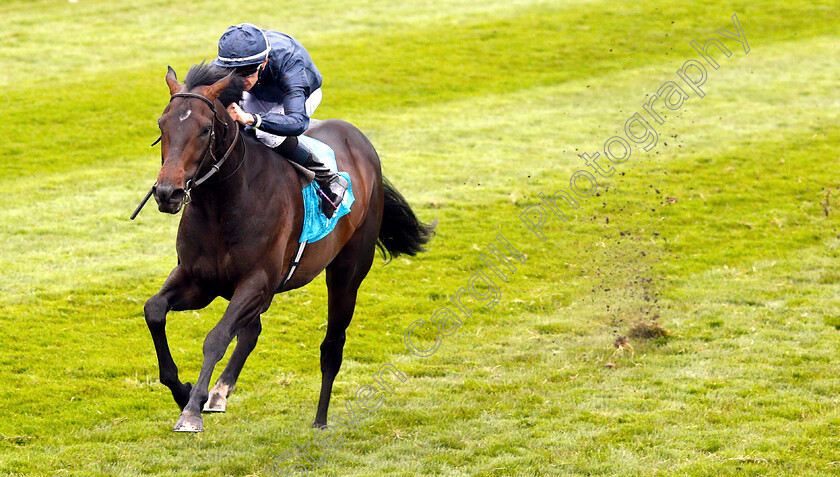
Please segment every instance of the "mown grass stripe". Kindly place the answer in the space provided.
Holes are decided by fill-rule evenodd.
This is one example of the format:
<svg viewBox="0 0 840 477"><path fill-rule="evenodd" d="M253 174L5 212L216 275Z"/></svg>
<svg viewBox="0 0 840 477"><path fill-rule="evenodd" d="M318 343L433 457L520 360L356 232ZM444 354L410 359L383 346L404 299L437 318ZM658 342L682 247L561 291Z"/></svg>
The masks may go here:
<svg viewBox="0 0 840 477"><path fill-rule="evenodd" d="M729 24L732 11L717 7L708 11L703 19L671 24L669 10L688 15L688 7L677 1L670 8L623 6L594 22L589 19L591 6L575 6L565 9L525 9L514 16L493 21L466 22L459 26L426 27L408 34L390 32L353 39L346 36L315 42L309 46L328 78L325 86L328 96L321 109L326 118L339 116L366 128L366 114L387 110L397 111L419 105L450 101L459 97L511 91L592 77L697 54L688 46L689 39L706 38ZM50 125L55 131L46 142L43 136L23 131L13 122L0 125L0 133L17 139L0 150L6 158L0 171L17 176L53 170L66 170L64 164L84 165L141 153L154 134L153 123L166 99L161 76L148 73L149 64L143 69L107 71L94 76L84 75L76 82L55 87L49 83L40 86L39 94L21 101L19 92L12 90L0 95L11 117L27 117L30 123ZM791 13L786 6L759 8L744 6L742 17L746 34L756 39L755 47L832 32L829 24L801 20L806 12ZM55 161L52 148L60 148L69 160ZM809 8L814 14L825 11L827 4L812 4ZM643 24L625 21L636 16L647 19ZM423 51L422 55L405 55L412 51ZM673 44L669 37L686 40ZM581 38L599 38L595 43ZM94 90L95 94L78 92Z"/></svg>

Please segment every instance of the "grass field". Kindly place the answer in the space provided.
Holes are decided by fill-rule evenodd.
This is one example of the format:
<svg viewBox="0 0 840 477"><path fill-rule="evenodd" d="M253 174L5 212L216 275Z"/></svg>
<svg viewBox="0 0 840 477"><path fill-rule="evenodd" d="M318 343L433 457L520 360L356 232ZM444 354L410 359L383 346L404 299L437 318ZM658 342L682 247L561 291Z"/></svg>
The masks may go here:
<svg viewBox="0 0 840 477"><path fill-rule="evenodd" d="M5 115L0 127L0 408L0 475L272 475L275 463L306 465L311 475L840 475L840 224L838 162L840 143L840 36L834 1L640 2L514 0L377 2L366 0L274 4L151 0L5 1L0 6L0 102ZM162 384L142 307L175 264L176 218L147 208L134 223L127 218L154 180L159 163L156 120L169 98L163 75L171 64L182 78L190 65L215 56L215 43L226 26L243 20L290 33L305 43L325 77L324 99L315 116L350 120L369 136L382 157L384 171L425 221L438 220L437 235L424 255L375 265L363 286L333 395L330 422L344 440L332 454L309 447L318 467L301 454L275 460L316 437L312 424L320 379L318 356L326 322L326 295L322 277L303 289L277 296L226 414L205 416L205 434L172 434L179 410ZM565 222L547 213L541 241L519 217L586 167L579 154L601 152L606 139L624 134L624 123L646 103L665 81L679 82L690 97L678 111L662 110L656 146L647 152L638 146L608 179L598 176L598 194L581 200ZM466 297L471 316L427 359L411 354L402 340L407 326L440 308L484 266L479 256L500 233L528 258L499 287L495 307ZM202 339L225 309L220 299L205 310L170 314L167 331L183 380L194 381L200 367ZM344 404L387 362L407 375L375 413L356 412L357 430L348 429L334 419L349 417ZM705 60L689 45L715 36L733 52L730 58L709 50L721 67L708 69L702 100L676 74L687 59ZM736 12L750 50L716 32L736 32L731 16ZM429 345L435 335L420 333L418 342Z"/></svg>

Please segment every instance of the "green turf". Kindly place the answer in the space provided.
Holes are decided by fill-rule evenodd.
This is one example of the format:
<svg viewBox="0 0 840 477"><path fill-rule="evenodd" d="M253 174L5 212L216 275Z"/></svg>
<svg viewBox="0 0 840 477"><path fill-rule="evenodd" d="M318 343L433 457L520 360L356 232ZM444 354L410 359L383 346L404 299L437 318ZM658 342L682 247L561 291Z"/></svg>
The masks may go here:
<svg viewBox="0 0 840 477"><path fill-rule="evenodd" d="M313 475L831 475L840 473L837 344L840 337L840 235L836 170L840 132L840 100L834 92L840 68L840 41L830 2L584 2L316 2L278 5L271 12L262 5L141 0L131 2L6 1L0 8L5 25L0 35L0 95L6 120L0 124L0 270L0 403L0 475L269 475L273 459L316 436L311 428L319 382L318 348L325 329L326 296L322 280L278 297L264 319L264 331L224 415L207 416L203 435L177 435L170 431L179 413L166 388L158 383L156 359L141 309L175 263L174 242L178 219L146 208L135 223L126 218L153 181L159 164L155 120L167 102L166 65L184 75L189 66L213 55L217 37L228 24L247 20L286 31L303 40L325 76L325 98L315 117L340 117L361 126L378 148L385 172L424 220L438 219L438 233L425 255L375 265L362 289L333 396L331 423L341 430L342 445L335 453L312 452L324 464ZM680 110L664 114L656 149L635 152L563 221L551 215L539 240L518 218L544 194L568 188L570 175L585 166L577 154L597 152L665 81L678 81L675 71L698 54L688 45L732 28L731 14L737 13L751 50L724 39L733 54L708 73L703 100L692 95ZM463 300L472 313L430 358L414 357L403 344L403 333L414 320L427 319L479 270L491 273L478 257L500 233L528 257L499 289L499 300L492 309L471 298ZM185 380L194 381L201 359L201 341L225 308L221 299L203 311L171 314L167 329L175 359ZM357 411L358 430L347 430L334 419L348 417L344 406L384 363L392 363L408 376L373 414ZM668 336L646 339L630 334L639 322L664 326ZM421 332L417 343L429 344L435 335ZM621 335L632 335L623 347L613 346Z"/></svg>

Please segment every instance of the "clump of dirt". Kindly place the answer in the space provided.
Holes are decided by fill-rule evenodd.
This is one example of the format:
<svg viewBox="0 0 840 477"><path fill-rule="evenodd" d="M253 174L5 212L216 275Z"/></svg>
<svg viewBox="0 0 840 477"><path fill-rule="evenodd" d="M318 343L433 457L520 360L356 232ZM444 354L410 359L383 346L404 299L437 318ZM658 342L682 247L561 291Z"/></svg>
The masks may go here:
<svg viewBox="0 0 840 477"><path fill-rule="evenodd" d="M641 320L636 321L631 327L628 334L631 338L642 340L646 340L665 339L671 336L670 332L655 320L658 316L651 321Z"/></svg>
<svg viewBox="0 0 840 477"><path fill-rule="evenodd" d="M611 356L614 357L622 356L626 353L629 353L631 356L635 354L635 351L627 336L622 335L617 338L613 344L616 349Z"/></svg>
<svg viewBox="0 0 840 477"><path fill-rule="evenodd" d="M597 215L592 215L586 226L591 238L581 248L583 255L576 265L589 288L588 298L596 307L595 318L612 328L614 353L610 357L616 365L618 356L633 356L635 347L651 340L660 344L672 334L658 322L661 315L667 316L670 304L660 302L662 290L668 285L667 264L680 259L673 253L669 234L663 227L663 221L668 219L665 208L678 206L678 194L650 183L641 188L625 186L623 174L617 174L613 183L601 189L598 196L599 208Z"/></svg>
<svg viewBox="0 0 840 477"><path fill-rule="evenodd" d="M623 335L618 337L615 341L613 345L616 348L620 350L629 348L632 349L632 347L630 344L629 338Z"/></svg>

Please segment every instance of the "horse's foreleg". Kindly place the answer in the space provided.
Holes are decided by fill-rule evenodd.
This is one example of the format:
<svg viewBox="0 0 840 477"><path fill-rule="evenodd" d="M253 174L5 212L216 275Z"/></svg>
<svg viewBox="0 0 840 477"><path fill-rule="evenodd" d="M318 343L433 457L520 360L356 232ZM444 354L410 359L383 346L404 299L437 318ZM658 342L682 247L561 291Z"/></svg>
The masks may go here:
<svg viewBox="0 0 840 477"><path fill-rule="evenodd" d="M228 363L210 393L209 398L203 410L205 412L226 412L227 398L234 391L235 385L241 372L247 358L255 347L261 330L261 321L259 316L237 334L237 343Z"/></svg>
<svg viewBox="0 0 840 477"><path fill-rule="evenodd" d="M159 364L160 382L170 389L177 404L182 409L186 406L192 386L190 383L182 383L178 376L178 369L171 355L165 331L166 321L166 315L169 310L182 310L203 308L212 301L212 297L207 296L196 283L189 278L180 268L176 267L167 279L160 292L150 298L146 303L144 308L145 318L152 336Z"/></svg>
<svg viewBox="0 0 840 477"><path fill-rule="evenodd" d="M191 390L189 400L173 430L179 432L203 432L203 420L201 416L201 411L209 396L208 389L215 365L221 360L234 336L254 320L258 319L260 314L268 308L272 295L264 277L251 279L238 286L232 297L223 317L215 327L208 333L203 346L204 361L195 385Z"/></svg>

